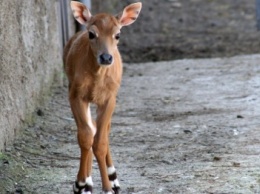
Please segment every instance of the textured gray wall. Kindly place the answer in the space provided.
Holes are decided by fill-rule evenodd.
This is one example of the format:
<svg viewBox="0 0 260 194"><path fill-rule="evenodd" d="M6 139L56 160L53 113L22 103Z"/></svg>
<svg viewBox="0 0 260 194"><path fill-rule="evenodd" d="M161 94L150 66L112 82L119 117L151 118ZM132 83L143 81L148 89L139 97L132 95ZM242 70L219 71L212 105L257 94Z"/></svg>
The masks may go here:
<svg viewBox="0 0 260 194"><path fill-rule="evenodd" d="M117 9L117 8L122 7L120 8L124 7L121 5L125 5L127 4L127 0L125 3L125 1L113 0L106 1L100 0L96 0L94 1L92 0L92 3L91 8L92 14L95 14L103 12L114 14L116 14L120 11L122 11Z"/></svg>
<svg viewBox="0 0 260 194"><path fill-rule="evenodd" d="M27 121L35 107L42 97L49 89L51 84L54 80L55 76L62 73L61 49L61 44L59 32L59 9L57 0L0 0L0 150L4 149L4 145L14 139L15 135L19 130L22 123Z"/></svg>

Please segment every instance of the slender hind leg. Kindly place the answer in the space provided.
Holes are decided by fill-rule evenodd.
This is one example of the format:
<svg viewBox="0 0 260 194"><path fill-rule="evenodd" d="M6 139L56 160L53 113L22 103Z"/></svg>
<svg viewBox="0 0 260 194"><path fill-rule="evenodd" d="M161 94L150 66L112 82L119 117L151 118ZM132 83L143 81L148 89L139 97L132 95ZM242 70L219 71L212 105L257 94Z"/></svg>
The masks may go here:
<svg viewBox="0 0 260 194"><path fill-rule="evenodd" d="M115 194L119 194L120 189L120 185L118 179L117 180L117 175L116 170L113 164L112 155L111 157L110 147L108 143L108 149L106 157L106 162L108 174L109 180L111 184L113 190ZM108 129L108 133L110 133L111 125L112 124L109 124Z"/></svg>

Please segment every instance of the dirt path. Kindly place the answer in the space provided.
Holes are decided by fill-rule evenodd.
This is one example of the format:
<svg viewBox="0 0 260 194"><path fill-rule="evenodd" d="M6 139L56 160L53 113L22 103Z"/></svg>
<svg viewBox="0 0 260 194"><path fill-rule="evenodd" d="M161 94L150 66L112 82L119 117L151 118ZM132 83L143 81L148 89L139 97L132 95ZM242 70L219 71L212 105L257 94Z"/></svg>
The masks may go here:
<svg viewBox="0 0 260 194"><path fill-rule="evenodd" d="M111 137L112 150L122 187L122 193L149 194L162 193L166 194L177 193L194 194L209 193L252 194L260 193L260 135L259 130L260 104L259 55L207 60L185 60L170 62L125 65L125 72L116 110L113 119L113 127ZM14 146L8 147L5 155L0 155L0 193L39 193L43 194L72 193L71 186L75 178L78 166L79 150L76 141L76 129L67 100L67 88L55 88L53 96L46 106L40 108L36 113L36 124L24 130L20 138L16 140ZM95 193L99 193L101 189L100 180L96 163L94 163L94 173Z"/></svg>

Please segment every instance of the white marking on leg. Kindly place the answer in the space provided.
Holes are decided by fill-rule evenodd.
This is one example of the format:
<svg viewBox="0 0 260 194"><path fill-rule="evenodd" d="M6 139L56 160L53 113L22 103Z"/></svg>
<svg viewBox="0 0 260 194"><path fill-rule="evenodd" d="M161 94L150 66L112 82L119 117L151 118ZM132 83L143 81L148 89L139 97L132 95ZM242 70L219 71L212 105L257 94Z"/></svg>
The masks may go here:
<svg viewBox="0 0 260 194"><path fill-rule="evenodd" d="M107 192L103 192L103 194L113 194L113 192L111 191Z"/></svg>
<svg viewBox="0 0 260 194"><path fill-rule="evenodd" d="M91 194L91 192L89 191L85 192L84 190L81 194Z"/></svg>
<svg viewBox="0 0 260 194"><path fill-rule="evenodd" d="M90 176L86 178L86 184L93 187L93 184L92 177Z"/></svg>
<svg viewBox="0 0 260 194"><path fill-rule="evenodd" d="M112 189L113 188L120 187L120 185L118 179L113 180L115 181L110 181Z"/></svg>
<svg viewBox="0 0 260 194"><path fill-rule="evenodd" d="M85 181L86 182L79 181L78 184L81 188L82 187L86 185L93 186L93 184L92 177L90 176L86 178Z"/></svg>
<svg viewBox="0 0 260 194"><path fill-rule="evenodd" d="M107 172L108 170L108 175L111 175L115 173L116 171L115 167L113 166L109 167L108 166Z"/></svg>
<svg viewBox="0 0 260 194"><path fill-rule="evenodd" d="M93 123L91 115L90 105L88 105L87 112L87 123L90 129L92 130L93 136L95 136L96 132L96 128Z"/></svg>
<svg viewBox="0 0 260 194"><path fill-rule="evenodd" d="M111 181L110 180L111 186L112 188L119 187L120 187L120 185L118 179L116 178L115 180ZM108 175L112 175L117 172L116 171L116 170L114 166L110 166L112 167L108 167L107 172L108 170Z"/></svg>
<svg viewBox="0 0 260 194"><path fill-rule="evenodd" d="M118 179L115 179L114 182L114 186L116 187L120 187L120 185Z"/></svg>
<svg viewBox="0 0 260 194"><path fill-rule="evenodd" d="M78 184L81 188L82 187L86 185L86 182L79 181Z"/></svg>

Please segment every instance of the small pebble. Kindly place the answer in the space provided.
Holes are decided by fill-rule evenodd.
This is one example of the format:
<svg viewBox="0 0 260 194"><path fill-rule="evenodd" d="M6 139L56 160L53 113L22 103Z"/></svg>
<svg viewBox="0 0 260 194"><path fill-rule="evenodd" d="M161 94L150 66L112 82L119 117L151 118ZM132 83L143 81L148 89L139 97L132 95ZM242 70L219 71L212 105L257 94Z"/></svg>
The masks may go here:
<svg viewBox="0 0 260 194"><path fill-rule="evenodd" d="M221 159L221 157L216 156L212 159L215 161L220 161Z"/></svg>
<svg viewBox="0 0 260 194"><path fill-rule="evenodd" d="M3 162L3 164L8 165L9 163L10 162L6 159L4 159Z"/></svg>
<svg viewBox="0 0 260 194"><path fill-rule="evenodd" d="M172 5L172 7L177 8L183 7L181 6L183 5L179 2L173 2Z"/></svg>
<svg viewBox="0 0 260 194"><path fill-rule="evenodd" d="M15 194L23 194L23 192L21 188L17 188L15 192Z"/></svg>
<svg viewBox="0 0 260 194"><path fill-rule="evenodd" d="M236 162L234 162L232 163L233 167L240 167L240 163Z"/></svg>
<svg viewBox="0 0 260 194"><path fill-rule="evenodd" d="M40 116L44 116L44 112L40 109L37 110L37 115Z"/></svg>
<svg viewBox="0 0 260 194"><path fill-rule="evenodd" d="M184 130L184 133L189 134L191 134L193 132L189 130Z"/></svg>

